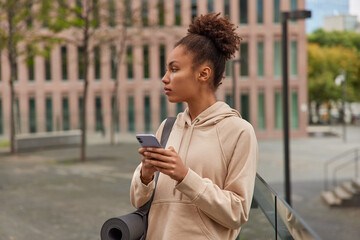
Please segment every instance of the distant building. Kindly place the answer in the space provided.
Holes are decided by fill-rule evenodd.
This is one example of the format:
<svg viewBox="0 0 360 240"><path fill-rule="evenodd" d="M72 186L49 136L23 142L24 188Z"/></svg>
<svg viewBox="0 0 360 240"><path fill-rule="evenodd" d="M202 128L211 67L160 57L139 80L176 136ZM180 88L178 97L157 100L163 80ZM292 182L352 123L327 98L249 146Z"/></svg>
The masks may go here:
<svg viewBox="0 0 360 240"><path fill-rule="evenodd" d="M238 26L238 31L243 38L239 51L236 55L236 59L242 58L245 62L235 65L234 74L237 82L236 97L236 109L253 125L258 138L278 138L282 136L283 121L282 112L282 90L281 31L280 12L286 10L305 9L305 0L165 0L131 0L132 8L142 7L142 20L151 21L157 25L147 28L147 22L140 23L141 29L137 25L129 26L129 40L119 76L115 76L111 69L115 47L103 44L94 48L92 56L94 60L89 73L90 78L88 98L88 102L84 103L82 98L83 82L79 77L83 69L78 63L78 56L83 53L81 48L70 43L57 46L52 50L50 58L35 57L33 65L26 65L22 57L17 60L17 80L15 84L16 100L16 128L18 133L31 133L51 131L78 129L80 125L81 113L81 105L87 104L88 131L109 134L111 121L111 107L114 102L113 92L115 79L119 79L118 99L119 113L116 120L117 131L121 133L154 132L166 116L174 116L185 109L185 104L169 104L164 94L161 79L164 74L166 59L176 41L186 34L186 30L193 17L210 12L218 12L230 16L230 20ZM307 63L305 21L299 20L289 22L289 96L291 136L296 137L305 136L308 122L307 71ZM9 136L10 102L8 78L9 72L6 51L2 51L0 65L0 136ZM230 104L232 97L232 63L228 63L223 83L217 92L217 98ZM100 28L107 28L111 31L117 31L114 27L102 22ZM152 10L149 6L158 6L163 9ZM118 5L123 1L112 1ZM327 0L324 6L329 5Z"/></svg>
<svg viewBox="0 0 360 240"><path fill-rule="evenodd" d="M323 19L328 16L335 16L345 14L349 14L349 0L306 0L306 9L312 11L312 17L306 20L306 33L310 33L319 28L323 28Z"/></svg>
<svg viewBox="0 0 360 240"><path fill-rule="evenodd" d="M324 30L327 31L336 31L334 30L341 31L357 31L359 27L359 23L357 21L357 16L347 15L340 15L336 16L329 16L324 18Z"/></svg>

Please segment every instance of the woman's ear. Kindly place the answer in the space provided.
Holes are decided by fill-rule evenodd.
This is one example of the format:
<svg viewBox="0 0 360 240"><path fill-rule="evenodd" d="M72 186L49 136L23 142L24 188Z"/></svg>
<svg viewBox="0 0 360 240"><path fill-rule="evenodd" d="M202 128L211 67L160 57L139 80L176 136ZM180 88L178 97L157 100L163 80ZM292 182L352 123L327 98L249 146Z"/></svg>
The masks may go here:
<svg viewBox="0 0 360 240"><path fill-rule="evenodd" d="M202 66L204 67L200 68L200 71L198 79L203 82L205 82L209 80L211 75L211 71L212 71L210 67L208 66Z"/></svg>

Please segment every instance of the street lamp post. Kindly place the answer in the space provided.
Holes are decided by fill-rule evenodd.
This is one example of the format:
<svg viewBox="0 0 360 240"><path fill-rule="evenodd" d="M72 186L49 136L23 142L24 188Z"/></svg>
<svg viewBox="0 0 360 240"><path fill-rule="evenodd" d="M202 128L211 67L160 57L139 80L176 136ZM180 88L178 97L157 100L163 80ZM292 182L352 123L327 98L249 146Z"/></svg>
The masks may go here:
<svg viewBox="0 0 360 240"><path fill-rule="evenodd" d="M343 141L346 142L346 124L345 113L346 95L346 86L345 88L346 80L346 76L344 70L339 71L341 72L335 79L335 84L339 86L342 86L342 107L341 111L342 111L341 117L343 133Z"/></svg>
<svg viewBox="0 0 360 240"><path fill-rule="evenodd" d="M290 174L290 162L289 139L289 116L288 93L288 46L287 21L290 20L303 19L311 17L311 11L303 10L295 10L287 12L281 12L282 30L282 59L283 91L283 124L284 146L284 163L285 185L285 199L291 207L291 197Z"/></svg>

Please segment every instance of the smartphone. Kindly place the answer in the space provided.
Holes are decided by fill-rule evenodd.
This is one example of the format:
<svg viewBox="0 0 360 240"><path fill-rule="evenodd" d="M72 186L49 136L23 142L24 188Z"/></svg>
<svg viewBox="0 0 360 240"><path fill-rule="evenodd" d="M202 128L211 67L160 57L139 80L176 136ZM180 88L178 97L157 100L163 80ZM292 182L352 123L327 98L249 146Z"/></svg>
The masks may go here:
<svg viewBox="0 0 360 240"><path fill-rule="evenodd" d="M142 147L147 147L162 148L161 144L159 142L156 137L152 134L137 134L136 137L139 142L140 143Z"/></svg>

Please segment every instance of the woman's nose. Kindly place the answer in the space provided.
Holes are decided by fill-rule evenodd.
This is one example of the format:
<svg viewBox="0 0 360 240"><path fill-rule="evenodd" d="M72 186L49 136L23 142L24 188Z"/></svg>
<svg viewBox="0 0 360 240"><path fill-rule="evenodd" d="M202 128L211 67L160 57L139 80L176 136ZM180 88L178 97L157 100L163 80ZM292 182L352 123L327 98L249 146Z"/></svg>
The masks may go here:
<svg viewBox="0 0 360 240"><path fill-rule="evenodd" d="M163 75L162 81L164 84L169 83L169 75L167 70L164 76Z"/></svg>

